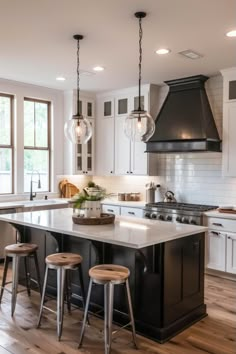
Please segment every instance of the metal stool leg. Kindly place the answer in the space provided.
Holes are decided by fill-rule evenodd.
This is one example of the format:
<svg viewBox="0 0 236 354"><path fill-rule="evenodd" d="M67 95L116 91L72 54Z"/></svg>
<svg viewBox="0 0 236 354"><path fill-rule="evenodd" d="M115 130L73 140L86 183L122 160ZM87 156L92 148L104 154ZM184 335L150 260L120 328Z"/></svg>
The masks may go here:
<svg viewBox="0 0 236 354"><path fill-rule="evenodd" d="M59 342L62 334L63 321L64 309L64 298L65 278L65 274L66 270L62 267L58 267L57 272L57 332Z"/></svg>
<svg viewBox="0 0 236 354"><path fill-rule="evenodd" d="M44 282L43 286L41 302L39 316L37 326L37 328L39 328L41 320L43 310L44 302L45 297L46 289L48 274L48 266L46 265L44 280Z"/></svg>
<svg viewBox="0 0 236 354"><path fill-rule="evenodd" d="M6 256L4 262L4 268L2 282L1 288L0 299L0 304L2 299L2 298L4 290L5 285L6 283L6 279L7 275L8 267L10 261L10 257Z"/></svg>
<svg viewBox="0 0 236 354"><path fill-rule="evenodd" d="M34 252L33 254L35 265L36 272L38 284L41 297L42 297L42 293L41 280L39 266L37 254L37 252Z"/></svg>
<svg viewBox="0 0 236 354"><path fill-rule="evenodd" d="M15 315L14 314L16 303L17 294L18 282L18 275L19 269L18 271L19 265L19 256L15 255L11 258L13 259L12 268L12 291L11 308L11 316Z"/></svg>
<svg viewBox="0 0 236 354"><path fill-rule="evenodd" d="M106 318L105 325L106 329L105 334L105 354L110 354L111 349L112 335L112 328L113 310L114 290L114 286L111 282L105 285L107 286L106 292L107 302L105 307L105 311L107 311L107 313L105 313L105 320Z"/></svg>
<svg viewBox="0 0 236 354"><path fill-rule="evenodd" d="M79 264L78 269L79 275L79 279L81 288L81 292L83 305L83 309L85 309L86 298L85 294L84 285L82 271L82 266L83 265Z"/></svg>
<svg viewBox="0 0 236 354"><path fill-rule="evenodd" d="M68 312L71 314L71 286L70 271L68 270L66 270L66 276L65 274L66 284L66 299Z"/></svg>
<svg viewBox="0 0 236 354"><path fill-rule="evenodd" d="M84 336L85 327L88 314L88 310L90 301L91 293L93 282L91 278L90 279L88 291L86 303L85 308L83 321L81 331L79 343L78 347L79 349L82 345Z"/></svg>
<svg viewBox="0 0 236 354"><path fill-rule="evenodd" d="M26 278L26 284L28 296L32 295L31 294L30 283L31 282L30 280L29 265L29 260L27 256L25 256L24 259L25 272Z"/></svg>
<svg viewBox="0 0 236 354"><path fill-rule="evenodd" d="M132 303L128 279L126 281L126 287L128 302L129 311L131 323L132 329L133 340L135 348L138 349L136 337L135 325L133 313Z"/></svg>

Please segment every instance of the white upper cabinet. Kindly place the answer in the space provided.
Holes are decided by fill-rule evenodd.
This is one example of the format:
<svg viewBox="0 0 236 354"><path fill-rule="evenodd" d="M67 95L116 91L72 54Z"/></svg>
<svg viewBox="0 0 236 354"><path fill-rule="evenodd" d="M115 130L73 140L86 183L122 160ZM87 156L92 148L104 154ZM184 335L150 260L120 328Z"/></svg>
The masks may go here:
<svg viewBox="0 0 236 354"><path fill-rule="evenodd" d="M81 93L80 102L80 109L82 113L89 121L92 127L92 137L87 144L79 144L75 145L73 144L65 138L64 141L65 152L64 155L64 174L73 174L94 175L95 158L94 154L95 150L95 101L94 97L89 97ZM76 111L77 100L76 91L68 91L64 93L64 116L65 122L72 117L72 116Z"/></svg>
<svg viewBox="0 0 236 354"><path fill-rule="evenodd" d="M236 68L229 68L221 71L223 78L223 132L223 165L222 171L224 176L236 176L236 165L235 161L236 145Z"/></svg>
<svg viewBox="0 0 236 354"><path fill-rule="evenodd" d="M97 134L96 145L96 173L102 175L157 175L157 170L156 155L145 153L146 148L146 144L141 142L132 142L125 136L124 129L125 120L131 111L138 108L138 87L110 92L105 95L97 95L97 123L96 130ZM141 108L151 112L155 120L157 114L158 92L158 87L155 85L142 85Z"/></svg>

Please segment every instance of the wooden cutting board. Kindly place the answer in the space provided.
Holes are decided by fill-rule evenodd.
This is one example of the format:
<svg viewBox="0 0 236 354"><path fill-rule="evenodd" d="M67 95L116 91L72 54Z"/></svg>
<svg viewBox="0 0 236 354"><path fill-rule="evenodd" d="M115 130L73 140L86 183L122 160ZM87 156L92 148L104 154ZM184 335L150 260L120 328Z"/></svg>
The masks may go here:
<svg viewBox="0 0 236 354"><path fill-rule="evenodd" d="M79 193L79 188L77 188L74 184L70 183L66 178L59 183L59 188L61 193L61 197L64 198L70 198L74 196L75 194Z"/></svg>

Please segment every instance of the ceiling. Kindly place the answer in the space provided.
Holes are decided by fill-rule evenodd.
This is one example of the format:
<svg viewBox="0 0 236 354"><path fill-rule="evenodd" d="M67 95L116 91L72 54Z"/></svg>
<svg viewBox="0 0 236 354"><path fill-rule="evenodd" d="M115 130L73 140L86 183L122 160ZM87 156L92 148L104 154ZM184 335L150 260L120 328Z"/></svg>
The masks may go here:
<svg viewBox="0 0 236 354"><path fill-rule="evenodd" d="M105 71L87 76L81 75L81 89L91 91L101 91L122 88L136 85L138 77L138 21L134 16L135 11L146 11L148 15L143 21L143 53L142 82L161 84L165 80L198 74L203 74L211 76L219 73L219 69L236 66L236 38L229 38L225 36L226 32L236 28L236 0L94 0L42 0L38 1L26 0L0 0L0 78L9 79L64 90L76 87L76 42L73 38L74 34L84 34L84 39L81 43L80 56L81 70L93 73L93 67L97 65L105 66ZM199 60L193 60L182 57L178 52L191 49L203 55ZM160 56L155 54L155 50L161 47L171 48L171 54ZM56 81L56 77L61 75L65 76L67 80L63 82Z"/></svg>

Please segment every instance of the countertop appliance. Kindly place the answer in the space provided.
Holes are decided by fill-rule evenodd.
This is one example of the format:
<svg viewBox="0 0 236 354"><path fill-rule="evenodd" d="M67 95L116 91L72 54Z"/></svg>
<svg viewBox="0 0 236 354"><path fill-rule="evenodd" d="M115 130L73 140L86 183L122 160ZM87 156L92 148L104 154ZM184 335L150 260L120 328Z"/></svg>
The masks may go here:
<svg viewBox="0 0 236 354"><path fill-rule="evenodd" d="M176 203L177 201L175 197L174 198L174 193L171 191L167 191L165 194L164 202L174 202Z"/></svg>
<svg viewBox="0 0 236 354"><path fill-rule="evenodd" d="M175 222L187 224L198 225L203 225L203 216L204 212L218 208L217 206L196 204L181 203L167 202L161 202L157 203L150 203L146 204L143 214L144 218L153 219L164 221Z"/></svg>

